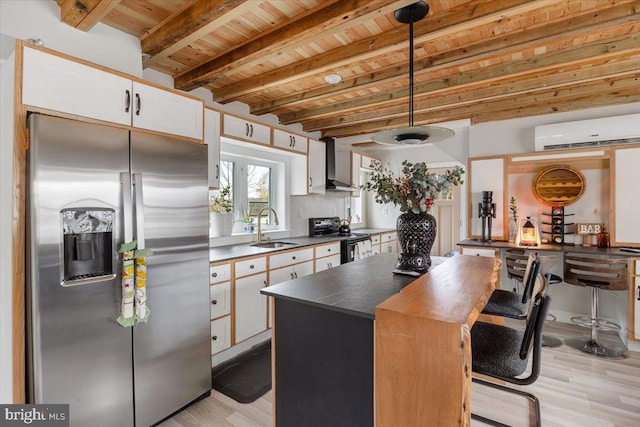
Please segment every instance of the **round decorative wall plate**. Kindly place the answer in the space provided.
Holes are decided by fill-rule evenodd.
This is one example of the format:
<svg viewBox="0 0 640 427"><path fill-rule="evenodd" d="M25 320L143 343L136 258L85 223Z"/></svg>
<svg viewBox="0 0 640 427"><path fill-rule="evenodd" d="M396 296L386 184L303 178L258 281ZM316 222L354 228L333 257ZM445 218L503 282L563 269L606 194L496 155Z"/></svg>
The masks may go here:
<svg viewBox="0 0 640 427"><path fill-rule="evenodd" d="M586 181L584 176L579 170L567 165L554 165L543 168L536 176L533 183L533 188L534 194L538 200L547 205L552 206L566 206L576 202L584 193L586 186Z"/></svg>

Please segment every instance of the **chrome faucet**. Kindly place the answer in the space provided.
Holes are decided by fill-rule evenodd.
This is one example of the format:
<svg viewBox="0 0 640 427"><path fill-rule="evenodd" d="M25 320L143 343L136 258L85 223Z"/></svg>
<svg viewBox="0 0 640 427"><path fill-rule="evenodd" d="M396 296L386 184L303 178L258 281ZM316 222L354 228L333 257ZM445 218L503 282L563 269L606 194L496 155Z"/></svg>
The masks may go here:
<svg viewBox="0 0 640 427"><path fill-rule="evenodd" d="M273 208L269 207L264 207L258 212L257 219L258 223L257 240L257 244L263 243L262 242L263 238L265 238L267 242L270 241L270 237L264 237L262 236L261 227L261 216L264 211L269 211L273 212L275 223L277 226L279 223L278 217L276 212Z"/></svg>

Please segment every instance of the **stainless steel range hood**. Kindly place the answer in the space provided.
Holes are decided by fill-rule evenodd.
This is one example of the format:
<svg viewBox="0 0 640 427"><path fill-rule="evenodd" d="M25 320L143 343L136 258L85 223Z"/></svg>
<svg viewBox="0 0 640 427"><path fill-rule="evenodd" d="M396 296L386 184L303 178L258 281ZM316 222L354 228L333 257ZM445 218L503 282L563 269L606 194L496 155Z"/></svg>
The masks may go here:
<svg viewBox="0 0 640 427"><path fill-rule="evenodd" d="M336 180L336 166L335 143L335 138L326 137L320 139L325 142L326 152L326 191L334 191L353 192L358 191L358 188L349 184Z"/></svg>

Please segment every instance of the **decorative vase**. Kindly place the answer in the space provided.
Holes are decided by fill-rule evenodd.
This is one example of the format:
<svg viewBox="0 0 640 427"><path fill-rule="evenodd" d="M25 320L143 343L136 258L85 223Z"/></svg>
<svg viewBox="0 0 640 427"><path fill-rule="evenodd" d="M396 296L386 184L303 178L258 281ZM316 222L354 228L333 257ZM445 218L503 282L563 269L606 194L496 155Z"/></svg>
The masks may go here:
<svg viewBox="0 0 640 427"><path fill-rule="evenodd" d="M435 217L427 212L423 212L418 214L410 213L401 214L398 218L396 223L397 233L402 253L398 254L397 269L421 272L426 272L431 265L430 253L435 239L437 230Z"/></svg>
<svg viewBox="0 0 640 427"><path fill-rule="evenodd" d="M222 237L231 236L233 227L233 213L210 213L210 237Z"/></svg>
<svg viewBox="0 0 640 427"><path fill-rule="evenodd" d="M509 221L508 240L510 242L515 242L518 230L518 226L517 219L514 221Z"/></svg>

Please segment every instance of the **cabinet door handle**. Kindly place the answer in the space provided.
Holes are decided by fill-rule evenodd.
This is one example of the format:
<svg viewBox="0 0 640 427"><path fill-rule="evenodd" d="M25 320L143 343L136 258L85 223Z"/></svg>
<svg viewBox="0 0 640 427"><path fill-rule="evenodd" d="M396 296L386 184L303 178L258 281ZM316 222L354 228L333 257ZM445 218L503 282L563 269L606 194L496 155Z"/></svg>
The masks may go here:
<svg viewBox="0 0 640 427"><path fill-rule="evenodd" d="M298 272L294 272L294 275L296 279L298 278L297 273Z"/></svg>
<svg viewBox="0 0 640 427"><path fill-rule="evenodd" d="M250 269L254 269L254 265L252 263L249 267Z"/></svg>
<svg viewBox="0 0 640 427"><path fill-rule="evenodd" d="M217 300L212 300L212 304L215 305L217 305Z"/></svg>
<svg viewBox="0 0 640 427"><path fill-rule="evenodd" d="M327 251L330 252L331 252L331 248L327 248Z"/></svg>
<svg viewBox="0 0 640 427"><path fill-rule="evenodd" d="M312 188L312 177L309 177L309 188Z"/></svg>
<svg viewBox="0 0 640 427"><path fill-rule="evenodd" d="M268 284L266 280L263 281L265 287L269 285Z"/></svg>
<svg viewBox="0 0 640 427"><path fill-rule="evenodd" d="M216 164L216 172L215 179L219 179L219 166L220 165Z"/></svg>
<svg viewBox="0 0 640 427"><path fill-rule="evenodd" d="M296 256L292 256L292 259L295 260L296 258Z"/></svg>
<svg viewBox="0 0 640 427"><path fill-rule="evenodd" d="M128 90L125 91L126 95L126 105L125 112L130 112L131 98L131 92Z"/></svg>
<svg viewBox="0 0 640 427"><path fill-rule="evenodd" d="M254 129L252 124L250 124L250 136L253 137Z"/></svg>
<svg viewBox="0 0 640 427"><path fill-rule="evenodd" d="M214 335L213 337L212 335L212 340L215 341L216 341L218 337L216 336L218 335Z"/></svg>
<svg viewBox="0 0 640 427"><path fill-rule="evenodd" d="M295 278L294 277L293 272L291 272L290 275L291 279Z"/></svg>
<svg viewBox="0 0 640 427"><path fill-rule="evenodd" d="M296 143L295 136L292 136L292 145L294 148Z"/></svg>
<svg viewBox="0 0 640 427"><path fill-rule="evenodd" d="M247 136L248 138L249 134L249 124L247 123L245 123L245 136Z"/></svg>
<svg viewBox="0 0 640 427"><path fill-rule="evenodd" d="M214 278L217 277L217 272L214 272L210 275Z"/></svg>
<svg viewBox="0 0 640 427"><path fill-rule="evenodd" d="M136 115L140 115L141 105L141 99L139 94L137 93L135 94L136 100L136 106L137 104L136 111Z"/></svg>
<svg viewBox="0 0 640 427"><path fill-rule="evenodd" d="M640 286L638 286L637 299L639 302L640 300Z"/></svg>

